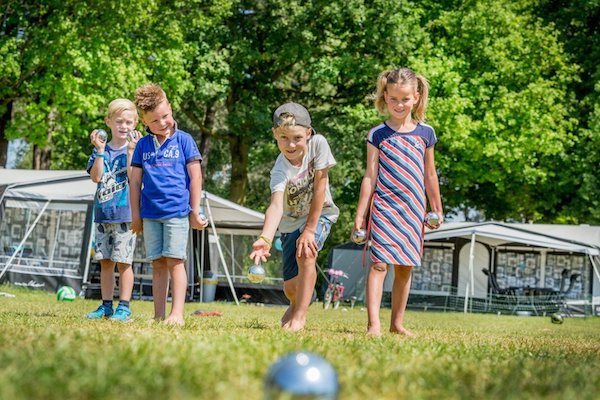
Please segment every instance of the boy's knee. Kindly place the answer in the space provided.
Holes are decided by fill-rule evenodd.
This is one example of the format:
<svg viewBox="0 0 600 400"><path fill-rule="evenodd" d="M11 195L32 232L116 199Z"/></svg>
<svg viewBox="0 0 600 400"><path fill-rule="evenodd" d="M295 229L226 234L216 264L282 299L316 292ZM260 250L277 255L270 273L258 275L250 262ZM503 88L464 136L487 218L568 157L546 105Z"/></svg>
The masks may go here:
<svg viewBox="0 0 600 400"><path fill-rule="evenodd" d="M372 270L376 272L386 272L387 270L387 268L385 264L377 263L378 264L373 264L371 267Z"/></svg>

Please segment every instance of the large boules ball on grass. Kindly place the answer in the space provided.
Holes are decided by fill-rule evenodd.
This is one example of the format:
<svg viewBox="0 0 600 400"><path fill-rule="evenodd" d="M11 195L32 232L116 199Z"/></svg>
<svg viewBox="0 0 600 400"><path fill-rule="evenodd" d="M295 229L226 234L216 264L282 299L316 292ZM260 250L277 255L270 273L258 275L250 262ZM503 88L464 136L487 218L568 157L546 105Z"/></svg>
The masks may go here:
<svg viewBox="0 0 600 400"><path fill-rule="evenodd" d="M297 398L308 399L337 399L339 388L338 374L334 367L326 360L318 355L308 352L292 352L282 357L272 364L265 379L265 400Z"/></svg>
<svg viewBox="0 0 600 400"><path fill-rule="evenodd" d="M260 283L265 279L265 275L266 275L264 267L262 265L258 264L259 265L251 265L248 270L247 276L250 282L255 283Z"/></svg>
<svg viewBox="0 0 600 400"><path fill-rule="evenodd" d="M563 317L561 314L557 313L553 313L551 316L551 322L555 324L562 324L564 321Z"/></svg>
<svg viewBox="0 0 600 400"><path fill-rule="evenodd" d="M75 300L76 296L76 292L75 291L72 287L68 286L63 286L59 288L57 292L56 297L58 301L71 301Z"/></svg>

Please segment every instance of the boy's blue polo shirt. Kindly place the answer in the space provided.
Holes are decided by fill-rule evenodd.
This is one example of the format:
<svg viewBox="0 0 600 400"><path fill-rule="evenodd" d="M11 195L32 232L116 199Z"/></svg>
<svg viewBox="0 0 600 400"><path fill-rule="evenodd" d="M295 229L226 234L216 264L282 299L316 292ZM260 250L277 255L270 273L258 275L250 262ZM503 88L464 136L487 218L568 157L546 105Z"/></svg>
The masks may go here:
<svg viewBox="0 0 600 400"><path fill-rule="evenodd" d="M187 216L191 210L189 202L189 186L190 180L187 169L188 163L196 161L202 161L202 157L191 135L183 131L176 129L174 134L168 138L157 148L158 142L154 140L155 136L151 134L143 137L137 143L132 159L131 166L143 169L140 214L142 218L156 219L180 217Z"/></svg>

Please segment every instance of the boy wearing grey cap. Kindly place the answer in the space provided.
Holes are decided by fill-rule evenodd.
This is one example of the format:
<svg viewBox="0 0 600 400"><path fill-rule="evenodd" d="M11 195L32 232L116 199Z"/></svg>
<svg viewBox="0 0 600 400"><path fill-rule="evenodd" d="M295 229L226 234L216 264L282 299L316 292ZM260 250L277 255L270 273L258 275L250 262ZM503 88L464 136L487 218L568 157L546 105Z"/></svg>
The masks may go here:
<svg viewBox="0 0 600 400"><path fill-rule="evenodd" d="M265 220L261 235L253 244L250 257L257 264L269 257L273 239L278 228L281 234L283 262L284 293L291 303L280 321L284 330L299 331L303 329L317 277L316 264L318 253L322 248L332 225L338 218L339 210L332 201L328 179L328 169L336 164L326 139L312 128L310 115L302 105L295 103L286 103L277 108L273 115L273 131L280 153L271 172L271 202L265 214Z"/></svg>

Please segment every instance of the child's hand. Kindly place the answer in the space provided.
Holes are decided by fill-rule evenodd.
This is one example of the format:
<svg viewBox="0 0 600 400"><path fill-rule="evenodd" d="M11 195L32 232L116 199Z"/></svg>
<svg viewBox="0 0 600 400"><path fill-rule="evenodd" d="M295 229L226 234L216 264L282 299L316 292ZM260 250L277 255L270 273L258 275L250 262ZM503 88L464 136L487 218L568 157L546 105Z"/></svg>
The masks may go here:
<svg viewBox="0 0 600 400"><path fill-rule="evenodd" d="M95 129L91 132L90 137L91 143L93 144L96 149L98 153L104 153L106 142L100 139L97 134L99 130Z"/></svg>
<svg viewBox="0 0 600 400"><path fill-rule="evenodd" d="M199 213L192 211L189 215L190 227L191 225L192 229L201 230L207 227L209 222L208 219L204 219L200 217Z"/></svg>
<svg viewBox="0 0 600 400"><path fill-rule="evenodd" d="M128 134L127 140L128 142L127 149L131 151L135 150L137 143L143 136L139 131L135 130Z"/></svg>
<svg viewBox="0 0 600 400"><path fill-rule="evenodd" d="M131 229L134 234L141 234L143 231L143 226L142 219L140 218L132 218Z"/></svg>
<svg viewBox="0 0 600 400"><path fill-rule="evenodd" d="M266 241L260 238L254 242L252 246L253 250L249 257L253 260L255 264L259 264L267 261L267 257L271 257L270 249L270 245Z"/></svg>
<svg viewBox="0 0 600 400"><path fill-rule="evenodd" d="M318 251L318 247L314 237L314 232L307 232L305 229L297 240L296 244L297 252L297 257L302 257L303 255L306 257L316 257Z"/></svg>

